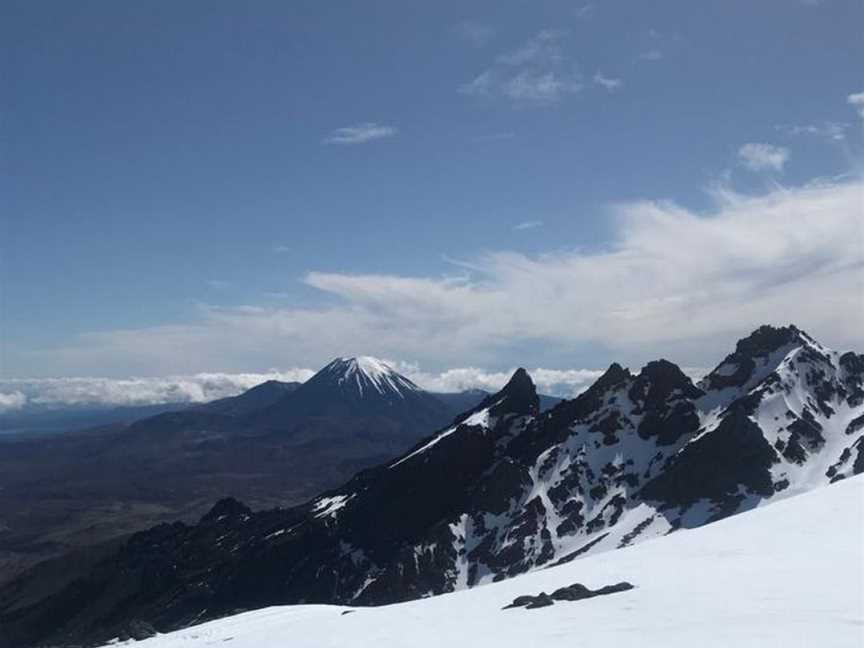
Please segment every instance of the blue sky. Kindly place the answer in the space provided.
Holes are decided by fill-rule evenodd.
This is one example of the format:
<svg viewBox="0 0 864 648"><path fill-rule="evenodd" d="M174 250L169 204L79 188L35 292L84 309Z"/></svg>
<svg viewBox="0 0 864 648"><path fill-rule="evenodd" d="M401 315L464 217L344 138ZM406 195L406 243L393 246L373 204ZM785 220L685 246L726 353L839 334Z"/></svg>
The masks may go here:
<svg viewBox="0 0 864 648"><path fill-rule="evenodd" d="M7 2L0 35L4 44L2 303L3 377L158 375L321 366L332 356L371 353L439 372L452 366L594 368L616 360L637 365L659 354L696 367L719 360L738 336L764 321L796 321L830 345L861 345L861 180L864 5L859 1L406 3L210 2Z"/></svg>

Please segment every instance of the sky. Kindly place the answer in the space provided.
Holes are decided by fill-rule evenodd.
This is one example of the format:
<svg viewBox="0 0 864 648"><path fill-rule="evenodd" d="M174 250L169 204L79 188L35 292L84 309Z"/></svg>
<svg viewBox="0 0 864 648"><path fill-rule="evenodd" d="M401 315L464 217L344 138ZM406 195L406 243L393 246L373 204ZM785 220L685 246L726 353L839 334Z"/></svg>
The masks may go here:
<svg viewBox="0 0 864 648"><path fill-rule="evenodd" d="M305 375L337 356L378 355L439 387L452 372L474 371L459 387L522 365L540 371L593 372L615 361L634 367L661 355L687 367L712 367L757 325L796 323L829 347L864 350L864 73L864 4L857 0L780 0L713 2L364 2L86 1L6 0L0 30L2 56L0 288L0 379L97 378L108 380L206 375ZM10 407L22 400L0 385Z"/></svg>

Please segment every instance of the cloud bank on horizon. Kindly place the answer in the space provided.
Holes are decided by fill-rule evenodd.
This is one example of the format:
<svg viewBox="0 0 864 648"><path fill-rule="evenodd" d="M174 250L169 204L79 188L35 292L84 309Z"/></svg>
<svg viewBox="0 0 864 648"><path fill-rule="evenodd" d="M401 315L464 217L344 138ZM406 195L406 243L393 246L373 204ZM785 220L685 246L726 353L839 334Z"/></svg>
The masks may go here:
<svg viewBox="0 0 864 648"><path fill-rule="evenodd" d="M77 377L31 379L0 379L0 413L14 412L27 406L48 408L78 406L135 406L171 403L202 403L238 394L265 381L300 382L307 380L314 373L310 370L297 368L263 373L204 373L182 376L121 378Z"/></svg>
<svg viewBox="0 0 864 648"><path fill-rule="evenodd" d="M89 377L29 379L0 379L0 415L32 407L48 409L81 406L134 406L177 403L202 403L239 394L265 381L304 382L316 372L307 368L293 368L259 373L203 373L181 376L122 378L118 379ZM505 385L516 369L492 372L473 367L453 368L439 373L424 371L415 363L388 361L392 367L429 392L455 392L477 389L496 391ZM602 370L584 369L559 370L536 368L529 372L542 393L566 398L579 393L602 374ZM695 376L701 375L701 370L693 370Z"/></svg>

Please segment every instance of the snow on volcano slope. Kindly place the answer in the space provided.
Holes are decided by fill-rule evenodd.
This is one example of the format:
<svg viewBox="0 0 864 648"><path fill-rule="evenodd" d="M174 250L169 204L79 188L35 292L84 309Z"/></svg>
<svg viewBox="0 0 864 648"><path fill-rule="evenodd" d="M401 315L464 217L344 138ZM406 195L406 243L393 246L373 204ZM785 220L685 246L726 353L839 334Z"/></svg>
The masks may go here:
<svg viewBox="0 0 864 648"><path fill-rule="evenodd" d="M136 648L194 648L219 645L234 648L434 647L447 646L495 647L647 647L860 648L864 643L864 476L859 476L708 525L477 588L399 604L370 608L312 605L273 607L234 616L135 643ZM538 609L500 609L518 595L548 592L578 582L594 588L627 580L637 587L630 591Z"/></svg>
<svg viewBox="0 0 864 648"><path fill-rule="evenodd" d="M345 384L352 385L362 394L372 389L380 395L391 395L401 398L405 398L405 393L422 392L420 388L407 378L403 376L379 359L369 356L360 356L347 358L337 358L329 364L320 372L341 385Z"/></svg>

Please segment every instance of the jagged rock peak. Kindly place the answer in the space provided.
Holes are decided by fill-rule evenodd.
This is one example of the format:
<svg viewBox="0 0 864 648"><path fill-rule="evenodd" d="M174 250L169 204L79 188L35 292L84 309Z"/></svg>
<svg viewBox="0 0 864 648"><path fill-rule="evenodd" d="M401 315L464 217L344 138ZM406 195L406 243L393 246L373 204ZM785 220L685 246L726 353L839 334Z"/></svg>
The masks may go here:
<svg viewBox="0 0 864 648"><path fill-rule="evenodd" d="M601 376L584 391L571 400L563 400L553 408L547 412L547 420L550 427L560 429L572 422L586 417L601 407L607 393L623 384L628 383L633 379L631 372L614 361Z"/></svg>
<svg viewBox="0 0 864 648"><path fill-rule="evenodd" d="M502 388L501 393L505 393L512 394L520 392L524 392L537 393L534 384L529 374L525 369L520 367L513 374L506 385Z"/></svg>
<svg viewBox="0 0 864 648"><path fill-rule="evenodd" d="M812 338L793 324L783 327L777 327L770 325L762 325L748 336L738 341L736 347L736 353L752 357L764 356L778 349L783 346L797 341L806 342L813 342Z"/></svg>
<svg viewBox="0 0 864 648"><path fill-rule="evenodd" d="M637 377L637 384L643 384L646 392L645 398L649 400L666 400L676 389L684 396L692 398L698 397L702 392L694 386L691 380L676 364L664 359L648 362L642 369Z"/></svg>
<svg viewBox="0 0 864 648"><path fill-rule="evenodd" d="M657 360L651 361L642 368L639 375L654 380L662 380L682 382L689 380L677 365L665 359L662 358Z"/></svg>
<svg viewBox="0 0 864 648"><path fill-rule="evenodd" d="M601 394L605 392L609 389L625 381L631 380L633 376L628 368L623 368L619 363L613 362L601 376L593 383L589 387L583 394Z"/></svg>
<svg viewBox="0 0 864 648"><path fill-rule="evenodd" d="M709 374L698 384L703 390L721 389L732 386L740 387L762 379L770 373L783 358L788 350L798 346L806 347L815 353L824 354L826 350L808 335L793 325L782 327L763 325L748 336L738 341L734 352L730 354Z"/></svg>
<svg viewBox="0 0 864 648"><path fill-rule="evenodd" d="M616 362L613 362L595 383L596 384L613 385L633 377L628 368L624 368Z"/></svg>
<svg viewBox="0 0 864 648"><path fill-rule="evenodd" d="M534 383L527 371L520 367L514 373L508 382L498 393L490 398L495 403L490 409L490 413L497 415L508 413L522 415L539 413L539 398Z"/></svg>
<svg viewBox="0 0 864 648"><path fill-rule="evenodd" d="M535 415L539 413L539 397L532 379L526 370L520 367L514 373L502 389L486 398L476 407L457 418L456 423L467 419L472 413L487 409L493 416L499 416L507 414L526 415Z"/></svg>
<svg viewBox="0 0 864 648"><path fill-rule="evenodd" d="M582 398L583 400L596 397L606 392L610 389L626 381L632 380L633 376L628 368L624 368L616 362L613 362L605 372L582 394L577 399Z"/></svg>

